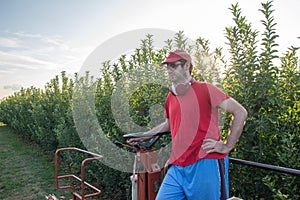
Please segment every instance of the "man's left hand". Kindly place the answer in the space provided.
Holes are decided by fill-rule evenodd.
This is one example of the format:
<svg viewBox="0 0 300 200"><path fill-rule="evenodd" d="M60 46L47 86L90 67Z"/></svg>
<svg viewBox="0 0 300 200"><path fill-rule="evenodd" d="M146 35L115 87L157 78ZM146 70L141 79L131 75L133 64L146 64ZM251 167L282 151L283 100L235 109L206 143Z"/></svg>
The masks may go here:
<svg viewBox="0 0 300 200"><path fill-rule="evenodd" d="M231 149L226 146L227 145L222 142L223 141L219 141L209 138L205 138L202 147L205 150L207 150L207 153L218 153L225 154L229 153Z"/></svg>

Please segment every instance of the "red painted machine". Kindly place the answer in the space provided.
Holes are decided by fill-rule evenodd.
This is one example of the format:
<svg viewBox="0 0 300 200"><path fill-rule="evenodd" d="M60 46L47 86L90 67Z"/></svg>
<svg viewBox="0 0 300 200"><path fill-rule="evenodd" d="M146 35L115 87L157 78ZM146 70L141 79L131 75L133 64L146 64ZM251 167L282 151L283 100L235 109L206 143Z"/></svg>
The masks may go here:
<svg viewBox="0 0 300 200"><path fill-rule="evenodd" d="M135 152L134 172L132 178L133 187L132 194L132 199L143 200L155 200L158 191L161 183L164 177L166 172L166 168L163 163L164 161L161 156L164 145L163 145L158 149L153 147L160 137L165 134L169 134L169 132L165 132L161 133L157 133L154 137L150 139L146 142L140 142L136 145L133 146L121 143L122 142L115 142L117 145L130 148L131 150ZM101 190L92 185L85 180L85 163L96 160L100 160L103 158L101 155L73 147L69 147L67 148L61 148L56 151L55 155L56 187L59 189L71 189L72 193L72 200L84 200L91 197L95 197L100 195ZM73 174L60 175L59 170L59 153L63 151L75 151L91 155L92 157L84 159L81 164L81 173L79 177ZM59 181L63 179L73 179L79 183L80 187L80 192L72 185L61 185ZM139 137L139 134L135 133L124 135L124 139L128 140L129 138ZM45 197L50 200L56 200L56 197L54 195L50 195ZM88 187L90 191L94 191L92 193L86 194L86 190Z"/></svg>
<svg viewBox="0 0 300 200"><path fill-rule="evenodd" d="M154 144L158 141L161 136L165 134L169 134L169 132L163 132L161 133L157 133L154 137L150 139L146 142L140 142L134 146L127 145L116 142L119 145L131 148L136 154L135 159L134 168L134 172L133 176L137 184L137 192L133 188L132 193L133 199L144 200L155 200L157 194L162 181L165 175L167 168L164 163L166 162L162 158L162 152L164 145L161 145L160 149L153 148ZM133 133L122 136L127 140L131 138L140 137L140 133Z"/></svg>
<svg viewBox="0 0 300 200"><path fill-rule="evenodd" d="M85 164L92 161L97 160L101 160L103 157L101 155L73 147L70 147L66 148L61 148L56 151L55 156L56 186L59 189L71 189L72 191L72 200L84 200L91 197L95 197L100 195L101 191L101 190L97 188L85 181ZM87 154L88 154L94 157L92 157L84 159L81 164L81 172L80 177L76 176L77 175L71 174L59 175L59 153L63 151L76 151ZM75 186L71 185L60 185L59 179L73 179L80 184L80 192L77 192ZM48 199L54 199L57 198L53 195L50 195L49 194ZM88 188L92 191L94 192L87 194L86 193L86 189Z"/></svg>

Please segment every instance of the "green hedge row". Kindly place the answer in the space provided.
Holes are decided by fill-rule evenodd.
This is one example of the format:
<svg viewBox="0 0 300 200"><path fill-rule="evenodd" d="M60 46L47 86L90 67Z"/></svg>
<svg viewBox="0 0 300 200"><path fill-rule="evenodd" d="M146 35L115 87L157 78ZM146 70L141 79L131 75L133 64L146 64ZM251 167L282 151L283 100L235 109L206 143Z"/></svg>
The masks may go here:
<svg viewBox="0 0 300 200"><path fill-rule="evenodd" d="M231 96L243 104L248 111L249 115L244 131L237 146L231 153L232 157L286 167L300 169L300 158L299 153L300 145L300 105L299 101L300 87L299 61L296 47L291 47L279 58L277 50L276 33L272 7L272 2L263 3L260 11L264 16L262 23L266 29L258 40L259 32L253 29L251 25L242 14L238 4L232 5L231 9L235 24L231 27L226 27L226 36L230 55L224 56L221 48L211 51L209 47L209 41L200 37L192 44L187 43L187 39L181 30L167 41L164 49L155 50L152 35L147 35L145 39L141 40L141 45L130 55L122 55L115 63L104 62L101 67L102 76L96 80L87 72L85 76L81 78L77 73L73 79L67 77L65 72L53 79L42 89L32 87L24 89L2 100L0 106L0 120L8 125L18 133L34 141L47 151L54 152L57 148L71 146L85 148L84 141L78 133L78 126L75 122L81 122L80 126L89 134L88 140L97 142L93 134L89 130L96 124L100 126L106 137L112 142L116 140L122 141L122 136L128 130L134 130L133 123L124 123L121 128L115 117L123 114L121 109L117 111L112 110L112 96L122 82L122 93L119 99L128 99L130 117L138 127L148 129L157 123L154 119L161 119L161 109L151 109L155 106L162 107L168 91L166 86L158 84L142 84L130 92L130 83L142 82L128 75L129 72L138 71L140 66L155 66L162 61L168 51L180 48L189 51L195 58L193 76L198 80L211 82L222 88ZM300 179L296 177L243 166L230 165L230 186L231 196L238 196L247 199L300 199ZM88 178L101 188L103 199L130 199L130 174L112 169L101 163L95 163L90 166ZM73 154L65 154L64 158L71 170L76 170L81 156ZM229 126L230 116L223 115L222 120L222 135L226 136ZM95 105L87 108L78 108L78 103L87 102L92 97ZM144 69L140 79L153 79L153 68L150 74ZM90 114L96 114L97 121L85 122ZM166 78L157 72L155 80L161 80ZM82 115L74 116L74 105L78 109ZM92 96L88 92L93 91Z"/></svg>

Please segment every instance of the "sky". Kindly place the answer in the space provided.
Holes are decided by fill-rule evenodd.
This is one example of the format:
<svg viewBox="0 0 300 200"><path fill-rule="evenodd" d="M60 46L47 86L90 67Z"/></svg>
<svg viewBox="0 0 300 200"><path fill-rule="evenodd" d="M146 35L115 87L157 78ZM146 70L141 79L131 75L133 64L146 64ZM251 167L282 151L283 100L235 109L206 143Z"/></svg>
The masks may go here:
<svg viewBox="0 0 300 200"><path fill-rule="evenodd" d="M242 13L252 25L256 29L262 33L263 29L260 20L264 19L262 13L258 11L261 7L261 2L267 1L251 0L172 0L0 0L0 99L20 90L21 86L25 88L32 86L43 88L47 82L64 71L70 76L79 71L86 58L100 45L114 36L137 29L152 28L165 29L177 32L181 30L192 40L202 37L210 41L211 48L222 47L226 51L225 27L234 25L230 9L232 4L239 3ZM300 0L273 0L273 7L277 34L281 37L277 39L279 54L282 55L291 45L300 47L300 28L298 20L300 19Z"/></svg>

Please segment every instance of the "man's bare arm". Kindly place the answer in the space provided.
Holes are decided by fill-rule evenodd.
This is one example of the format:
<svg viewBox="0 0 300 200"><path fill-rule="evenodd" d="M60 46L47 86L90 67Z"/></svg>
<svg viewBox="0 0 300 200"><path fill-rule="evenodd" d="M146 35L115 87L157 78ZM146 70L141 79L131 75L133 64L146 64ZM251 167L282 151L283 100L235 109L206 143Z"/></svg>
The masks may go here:
<svg viewBox="0 0 300 200"><path fill-rule="evenodd" d="M230 130L227 137L225 144L221 141L217 141L208 138L204 140L203 149L208 149L207 153L217 152L220 153L228 153L233 149L239 138L242 132L247 116L247 112L245 108L242 105L232 98L229 98L219 104L219 108L227 112L232 114L233 116L231 123Z"/></svg>
<svg viewBox="0 0 300 200"><path fill-rule="evenodd" d="M152 136L157 133L162 132L166 132L170 131L170 129L169 120L167 119L166 118L165 122L164 122L161 124L157 126L146 132L144 133L147 134L148 134Z"/></svg>

